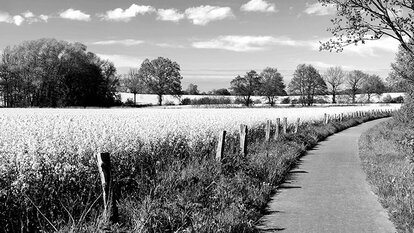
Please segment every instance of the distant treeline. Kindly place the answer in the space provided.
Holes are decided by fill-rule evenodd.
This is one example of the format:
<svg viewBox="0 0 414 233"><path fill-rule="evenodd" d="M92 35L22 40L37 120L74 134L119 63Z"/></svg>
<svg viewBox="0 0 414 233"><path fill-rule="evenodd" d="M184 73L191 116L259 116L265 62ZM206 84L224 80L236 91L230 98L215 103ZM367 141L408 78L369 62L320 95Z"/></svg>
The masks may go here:
<svg viewBox="0 0 414 233"><path fill-rule="evenodd" d="M0 91L5 106L10 107L54 107L77 106L109 106L114 105L116 101L115 96L116 88L118 85L115 66L111 62L102 60L95 54L87 51L85 45L78 43L71 43L54 39L40 39L38 40L24 42L14 47L8 47L3 50L2 58L0 64Z"/></svg>

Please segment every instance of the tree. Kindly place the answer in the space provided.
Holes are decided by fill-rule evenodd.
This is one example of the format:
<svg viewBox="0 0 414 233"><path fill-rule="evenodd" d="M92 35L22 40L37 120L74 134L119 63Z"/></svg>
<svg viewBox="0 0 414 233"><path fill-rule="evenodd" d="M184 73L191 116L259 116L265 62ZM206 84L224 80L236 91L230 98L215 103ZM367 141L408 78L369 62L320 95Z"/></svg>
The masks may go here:
<svg viewBox="0 0 414 233"><path fill-rule="evenodd" d="M49 107L80 106L108 106L114 104L115 100L115 91L118 81L113 63L99 58L94 53L88 52L86 46L80 43L71 43L54 39L40 39L38 40L26 41L18 45L11 47L6 47L3 52L0 64L0 83L5 104L9 107L26 107L30 106Z"/></svg>
<svg viewBox="0 0 414 233"><path fill-rule="evenodd" d="M385 91L386 89L384 81L377 75L370 75L366 77L366 78L363 82L362 86L362 90L367 96L368 97L367 102L371 102L370 101L372 94L377 94L378 96L382 95Z"/></svg>
<svg viewBox="0 0 414 233"><path fill-rule="evenodd" d="M144 60L139 70L140 74L143 76L144 82L149 91L157 95L158 95L158 104L162 106L162 96L166 94L180 96L182 92L181 81L182 77L180 73L180 67L178 63L174 62L167 58L160 57L151 61L148 59Z"/></svg>
<svg viewBox="0 0 414 233"><path fill-rule="evenodd" d="M341 89L341 87L345 80L345 78L344 80L345 74L342 68L338 66L336 67L332 67L328 68L323 77L327 85L328 91L328 93L332 95L332 103L336 104L336 96Z"/></svg>
<svg viewBox="0 0 414 233"><path fill-rule="evenodd" d="M276 68L272 68L268 67L264 69L260 75L263 79L260 91L260 94L266 97L271 106L274 106L275 100L278 96L282 96L286 95L285 86L282 75L278 72Z"/></svg>
<svg viewBox="0 0 414 233"><path fill-rule="evenodd" d="M223 95L227 96L231 95L231 94L228 89L224 88L219 88L221 89L213 89L213 90L209 92L209 94L216 95Z"/></svg>
<svg viewBox="0 0 414 233"><path fill-rule="evenodd" d="M238 76L230 82L231 89L234 93L234 94L242 97L245 105L248 106L251 104L251 96L255 95L259 90L261 86L261 82L262 78L258 75L256 71L252 70L252 71L246 73L246 75L242 76L244 77Z"/></svg>
<svg viewBox="0 0 414 233"><path fill-rule="evenodd" d="M414 1L406 0L320 0L318 1L326 6L337 7L336 18L332 19L333 27L328 29L336 38L322 44L321 49L325 49L330 50L334 49L341 51L343 47L352 44L364 43L369 40L377 40L385 36L391 37L399 42L404 50L408 52L410 56L414 56L414 51L412 48L414 40Z"/></svg>
<svg viewBox="0 0 414 233"><path fill-rule="evenodd" d="M356 70L349 72L347 76L346 83L349 94L352 98L352 103L355 103L356 101L356 95L360 90L363 82L367 77L368 75L365 73L359 70Z"/></svg>
<svg viewBox="0 0 414 233"><path fill-rule="evenodd" d="M297 94L301 96L300 100L301 100L302 105L310 106L314 103L314 99L315 95L321 95L326 93L327 87L325 82L319 73L312 65L300 64L294 72L294 76L289 85L289 92L293 94Z"/></svg>
<svg viewBox="0 0 414 233"><path fill-rule="evenodd" d="M188 86L188 88L186 90L187 94L192 95L199 95L200 93L198 89L198 86L194 84L190 83Z"/></svg>
<svg viewBox="0 0 414 233"><path fill-rule="evenodd" d="M126 74L124 79L123 82L125 86L128 90L129 92L134 94L134 105L136 105L136 94L140 93L144 93L145 89L145 86L143 78L138 69L130 69L128 73L129 74Z"/></svg>

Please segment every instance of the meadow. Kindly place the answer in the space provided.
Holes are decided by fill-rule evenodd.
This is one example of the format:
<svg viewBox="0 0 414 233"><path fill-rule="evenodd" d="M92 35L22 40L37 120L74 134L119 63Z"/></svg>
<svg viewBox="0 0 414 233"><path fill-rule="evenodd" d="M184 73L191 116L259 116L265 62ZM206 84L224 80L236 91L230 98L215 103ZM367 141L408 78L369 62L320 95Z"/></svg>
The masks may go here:
<svg viewBox="0 0 414 233"><path fill-rule="evenodd" d="M367 106L300 108L183 109L0 109L0 225L4 226L6 232L20 231L25 232L54 231L91 232L104 222L99 205L101 192L96 165L96 153L109 152L112 158L116 183L119 187L116 194L120 200L121 225L114 225L121 229L125 228L140 232L183 232L190 229L197 232L223 232L254 231L253 219L257 219L267 202L273 186L281 182L285 173L307 146L346 126L333 124L328 127L320 125L325 113L336 114L377 109L398 109L399 105L371 105ZM286 136L265 146L257 140L264 138L264 121L287 117L290 124L294 122L301 117L303 135L298 136ZM227 158L221 166L211 159L214 154L218 133L222 130L226 130L234 147L226 147ZM240 159L237 155L237 132L241 123L249 127L250 152L256 156ZM351 125L359 122L349 119Z"/></svg>

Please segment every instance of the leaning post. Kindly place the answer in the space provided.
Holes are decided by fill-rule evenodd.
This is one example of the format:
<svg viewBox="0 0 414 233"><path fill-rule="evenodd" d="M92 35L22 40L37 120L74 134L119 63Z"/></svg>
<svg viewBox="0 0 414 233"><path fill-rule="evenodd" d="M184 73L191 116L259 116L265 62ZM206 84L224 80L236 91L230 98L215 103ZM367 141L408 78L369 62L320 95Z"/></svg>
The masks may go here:
<svg viewBox="0 0 414 233"><path fill-rule="evenodd" d="M102 187L103 194L104 208L104 216L109 218L110 221L115 223L118 222L118 211L114 194L112 187L111 167L110 154L108 153L97 153L97 162L98 168L100 175Z"/></svg>
<svg viewBox="0 0 414 233"><path fill-rule="evenodd" d="M218 145L217 143L216 158L215 156L216 161L221 162L224 157L225 140L226 136L226 131L221 131L219 136Z"/></svg>
<svg viewBox="0 0 414 233"><path fill-rule="evenodd" d="M247 125L242 125L244 124L240 125L240 151L241 155L246 156L247 156L247 138L248 130Z"/></svg>

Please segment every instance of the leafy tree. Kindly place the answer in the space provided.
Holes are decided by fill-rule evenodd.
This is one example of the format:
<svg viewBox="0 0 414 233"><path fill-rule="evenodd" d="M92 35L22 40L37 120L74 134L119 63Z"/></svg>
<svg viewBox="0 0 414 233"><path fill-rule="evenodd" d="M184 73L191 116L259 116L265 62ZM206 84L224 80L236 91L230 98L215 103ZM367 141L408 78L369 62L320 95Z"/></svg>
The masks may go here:
<svg viewBox="0 0 414 233"><path fill-rule="evenodd" d="M252 71L246 73L243 77L239 76L232 80L230 84L231 88L235 95L241 96L243 100L245 105L248 106L251 104L251 97L259 92L261 85L262 78L258 75L256 71L252 70Z"/></svg>
<svg viewBox="0 0 414 233"><path fill-rule="evenodd" d="M365 79L367 78L368 74L365 73L359 70L355 70L350 72L349 72L346 79L346 83L348 90L349 94L352 98L352 103L355 103L356 99L356 94L358 94Z"/></svg>
<svg viewBox="0 0 414 233"><path fill-rule="evenodd" d="M145 84L142 75L140 74L138 69L130 69L128 73L123 81L125 86L128 90L129 92L134 94L134 105L136 105L136 94L145 92Z"/></svg>
<svg viewBox="0 0 414 233"><path fill-rule="evenodd" d="M174 62L167 58L160 57L151 61L148 59L144 60L139 70L140 74L143 76L145 84L149 91L157 95L158 95L158 104L162 106L162 96L166 94L180 96L182 92L181 81L182 77L180 73L180 67L178 63Z"/></svg>
<svg viewBox="0 0 414 233"><path fill-rule="evenodd" d="M322 44L321 49L326 49L330 50L334 49L341 50L345 46L352 44L364 43L368 40L376 40L386 36L390 37L398 41L401 45L403 49L414 57L414 51L412 47L414 40L414 1L404 0L319 0L322 4L327 5L331 4L337 9L336 18L332 19L333 27L328 29L336 38L336 40L331 40Z"/></svg>
<svg viewBox="0 0 414 233"><path fill-rule="evenodd" d="M26 41L16 46L4 48L0 64L1 69L0 82L4 101L8 107L25 107L29 106L52 107L75 106L108 106L115 103L115 90L118 83L115 66L110 62L102 60L94 54L87 51L86 46L80 43L71 43L54 39L38 39L40 40Z"/></svg>
<svg viewBox="0 0 414 233"><path fill-rule="evenodd" d="M300 64L295 71L294 76L290 83L288 87L291 94L296 94L301 96L300 100L301 100L302 105L310 106L314 103L314 99L315 95L321 95L326 93L327 87L325 82L319 73L312 65Z"/></svg>
<svg viewBox="0 0 414 233"><path fill-rule="evenodd" d="M187 88L186 90L187 94L192 95L199 95L200 93L198 89L198 86L194 84L190 83Z"/></svg>
<svg viewBox="0 0 414 233"><path fill-rule="evenodd" d="M274 106L275 101L278 95L279 96L284 96L286 95L285 86L282 75L278 72L276 68L272 68L268 67L264 69L260 75L263 78L262 83L260 91L260 94L266 97L271 106Z"/></svg>
<svg viewBox="0 0 414 233"><path fill-rule="evenodd" d="M366 77L366 78L363 82L362 86L362 90L367 96L368 97L367 102L371 102L370 101L372 94L377 94L378 96L382 95L385 91L386 89L384 81L377 75L370 75Z"/></svg>
<svg viewBox="0 0 414 233"><path fill-rule="evenodd" d="M219 88L221 89L213 89L213 90L209 92L209 94L216 95L227 95L227 96L231 95L231 94L228 89L224 88Z"/></svg>
<svg viewBox="0 0 414 233"><path fill-rule="evenodd" d="M337 66L337 67L329 67L323 76L328 88L328 93L332 95L332 103L336 103L336 96L340 91L343 84L345 80L345 74L342 68Z"/></svg>

